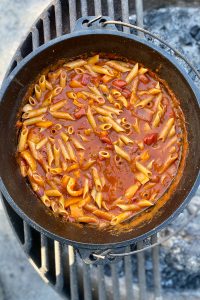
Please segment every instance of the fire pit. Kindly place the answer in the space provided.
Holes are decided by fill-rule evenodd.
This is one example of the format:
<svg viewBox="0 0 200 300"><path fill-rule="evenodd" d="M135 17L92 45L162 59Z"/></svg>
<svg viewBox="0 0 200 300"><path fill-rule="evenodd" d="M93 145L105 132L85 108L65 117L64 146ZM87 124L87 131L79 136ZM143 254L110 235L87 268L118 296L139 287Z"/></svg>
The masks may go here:
<svg viewBox="0 0 200 300"><path fill-rule="evenodd" d="M133 295L140 299L147 299L147 294L158 299L162 298L161 287L165 288L165 299L167 299L166 291L170 288L177 289L183 288L183 280L188 282L188 288L194 289L199 288L199 260L192 261L186 264L184 260L184 251L191 251L190 256L196 257L198 253L189 249L186 242L190 235L199 224L194 221L184 231L181 238L172 238L165 247L160 249L156 246L146 253L140 252L136 255L122 258L116 263L94 266L86 265L77 255L74 249L70 246L62 245L58 242L44 236L28 225L18 216L4 199L4 205L8 216L21 243L31 262L43 278L53 285L59 294L72 299L106 299L106 294L109 299L133 299ZM113 18L128 22L130 17L130 22L143 26L143 14L142 1L131 2L125 1L106 1L99 1L95 0L92 4L88 1L73 1L63 1L54 1L34 24L31 31L17 51L7 75L15 68L19 61L39 46L51 39L68 32L74 28L75 20L82 15L108 15ZM167 7L158 8L158 1L144 1L144 25L147 29L160 34L187 56L199 68L199 40L200 30L198 26L200 11L199 7L182 7L170 8L169 4L176 4L176 1L169 1ZM186 222L196 210L196 204L191 204L190 209L184 211L184 213L168 230L173 234L182 217ZM127 248L127 252L142 248L156 243L158 237L154 235L149 239ZM129 28L119 28L129 33ZM190 243L195 247L195 239ZM165 236L166 230L159 235ZM190 20L185 27L185 20ZM159 268L163 273L161 279ZM191 271L195 263L195 271ZM198 204L199 198L195 200ZM175 298L178 299L179 293ZM179 246L182 241L182 247Z"/></svg>

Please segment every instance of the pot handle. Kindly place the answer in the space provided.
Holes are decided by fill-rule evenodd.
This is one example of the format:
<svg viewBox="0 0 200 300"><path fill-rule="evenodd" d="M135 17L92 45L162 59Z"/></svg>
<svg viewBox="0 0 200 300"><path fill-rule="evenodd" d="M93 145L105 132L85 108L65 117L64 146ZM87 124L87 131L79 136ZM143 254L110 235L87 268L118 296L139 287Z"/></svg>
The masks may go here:
<svg viewBox="0 0 200 300"><path fill-rule="evenodd" d="M153 244L147 244L142 248L138 249L136 244L134 245L133 245L135 249L133 251L127 252L126 253L127 249L126 247L116 248L114 252L110 249L102 250L81 249L81 248L77 249L81 257L86 264L103 264L108 263L115 262L119 260L123 257L136 254L144 251L148 249L148 250L161 245L163 244L174 236L175 236L187 226L194 218L198 216L200 211L200 207L197 207L195 211L191 213L187 221L182 224L178 229L159 241L157 241L157 239L156 235L152 235L151 238L152 238L149 242Z"/></svg>
<svg viewBox="0 0 200 300"><path fill-rule="evenodd" d="M101 16L87 16L79 18L76 22L75 27L73 31L75 32L80 31L88 31L100 29L109 30L117 30L117 27L113 24L108 24L108 26L104 27L103 26L104 23L108 21L112 21L113 20L109 17L107 16L103 16L99 15Z"/></svg>

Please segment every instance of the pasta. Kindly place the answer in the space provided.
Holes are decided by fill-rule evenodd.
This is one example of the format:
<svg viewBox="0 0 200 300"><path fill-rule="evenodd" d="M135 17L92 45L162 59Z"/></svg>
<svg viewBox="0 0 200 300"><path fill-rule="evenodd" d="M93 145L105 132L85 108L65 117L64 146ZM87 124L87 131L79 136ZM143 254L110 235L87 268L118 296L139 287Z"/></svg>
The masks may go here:
<svg viewBox="0 0 200 300"><path fill-rule="evenodd" d="M18 139L17 156L20 171L23 177L28 177L31 187L45 205L57 215L69 222L88 224L101 228L108 226L115 227L122 226L133 218L155 205L172 182L177 173L182 156L184 127L183 121L184 117L177 100L164 81L160 79L151 71L138 63L115 57L115 55L109 56L97 53L90 57L79 58L69 61L49 72L44 72L34 84L32 91L27 95L22 109Z"/></svg>

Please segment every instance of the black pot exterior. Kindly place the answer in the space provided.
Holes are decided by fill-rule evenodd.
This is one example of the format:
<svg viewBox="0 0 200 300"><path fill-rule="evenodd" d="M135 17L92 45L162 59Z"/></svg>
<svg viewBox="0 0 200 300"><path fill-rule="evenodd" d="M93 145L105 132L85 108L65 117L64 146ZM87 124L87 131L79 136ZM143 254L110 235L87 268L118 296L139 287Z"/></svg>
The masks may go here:
<svg viewBox="0 0 200 300"><path fill-rule="evenodd" d="M9 203L22 218L32 226L38 230L54 239L67 243L79 248L98 249L114 248L121 247L145 238L153 234L164 227L180 213L190 200L198 186L200 180L199 176L200 160L199 142L200 138L200 109L199 107L200 95L189 76L185 72L178 64L174 58L161 49L156 47L144 40L142 40L135 36L114 31L104 30L95 30L78 32L60 37L40 47L25 58L14 70L4 82L0 95L0 138L1 142L0 147L0 187L5 197ZM70 223L64 223L50 213L32 191L21 175L15 157L17 143L16 128L17 114L21 104L22 99L29 85L38 75L42 70L55 63L62 58L72 58L79 55L92 52L96 52L115 53L139 62L155 71L160 64L162 66L159 72L159 77L167 81L170 87L181 102L181 106L185 115L188 134L189 148L189 152L186 159L186 165L181 179L176 190L168 201L160 211L159 215L155 215L151 222L145 224L139 228L135 228L130 232L126 232L115 235L107 231L100 231L90 227L84 226L83 228Z"/></svg>

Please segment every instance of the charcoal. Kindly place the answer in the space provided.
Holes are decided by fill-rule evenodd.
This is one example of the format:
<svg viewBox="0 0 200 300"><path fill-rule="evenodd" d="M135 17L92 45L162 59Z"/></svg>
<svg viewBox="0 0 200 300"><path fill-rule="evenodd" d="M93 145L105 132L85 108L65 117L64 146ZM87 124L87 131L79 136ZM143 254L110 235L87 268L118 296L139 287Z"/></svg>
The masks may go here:
<svg viewBox="0 0 200 300"><path fill-rule="evenodd" d="M195 26L191 27L190 32L191 36L195 38L199 31L200 31L200 27L197 25L193 25Z"/></svg>

